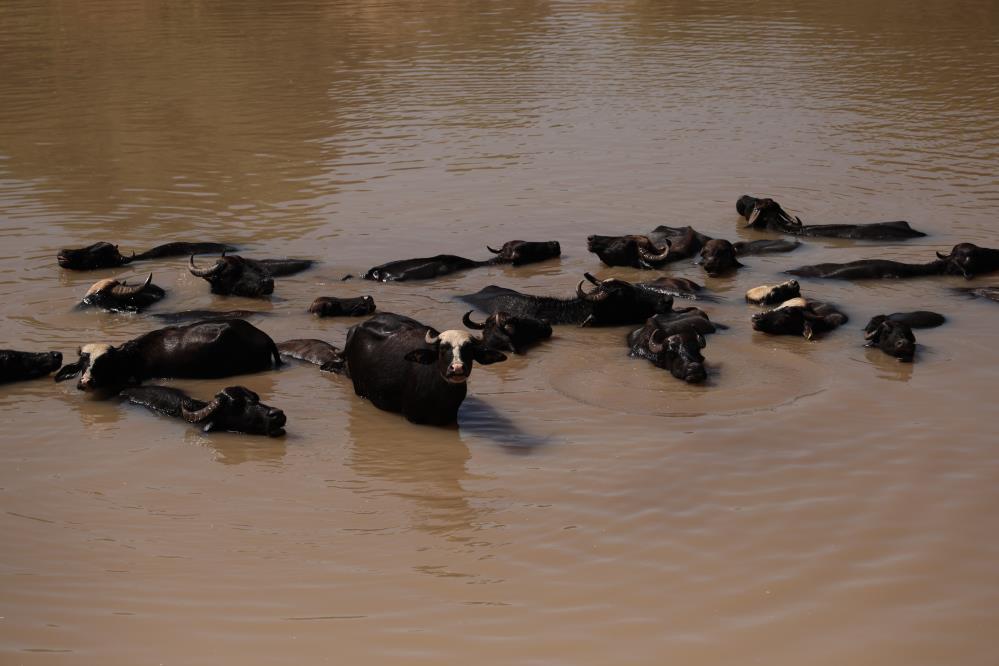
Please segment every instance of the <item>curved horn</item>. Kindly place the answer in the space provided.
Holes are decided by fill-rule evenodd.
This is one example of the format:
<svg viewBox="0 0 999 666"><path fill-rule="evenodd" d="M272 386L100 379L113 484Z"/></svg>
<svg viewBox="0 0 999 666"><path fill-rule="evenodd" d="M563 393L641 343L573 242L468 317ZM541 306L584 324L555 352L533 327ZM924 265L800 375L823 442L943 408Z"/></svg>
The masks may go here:
<svg viewBox="0 0 999 666"><path fill-rule="evenodd" d="M497 250L487 245L486 247L488 251L494 254L500 254L502 250Z"/></svg>
<svg viewBox="0 0 999 666"><path fill-rule="evenodd" d="M192 253L189 263L189 272L193 275L197 277L207 278L212 276L222 268L223 263L220 259L215 264L215 265L207 269L199 268L195 265L194 256Z"/></svg>
<svg viewBox="0 0 999 666"><path fill-rule="evenodd" d="M758 202L754 207L750 215L747 220L746 227L752 227L756 221L760 214L762 209Z"/></svg>
<svg viewBox="0 0 999 666"><path fill-rule="evenodd" d="M463 316L462 321L464 325L468 328L475 330L482 330L486 327L484 323L478 323L474 322L471 318L472 311L470 310Z"/></svg>
<svg viewBox="0 0 999 666"><path fill-rule="evenodd" d="M147 278L142 284L134 286L129 286L123 282L120 284L115 286L111 289L111 293L115 296L124 297L134 296L142 292L150 286L152 282L152 274L150 273Z"/></svg>
<svg viewBox="0 0 999 666"><path fill-rule="evenodd" d="M657 328L650 337L647 344L648 348L652 353L657 354L662 352L664 348L664 345L656 340L658 334L662 334L662 338L665 338L665 330Z"/></svg>
<svg viewBox="0 0 999 666"><path fill-rule="evenodd" d="M589 293L585 292L583 288L583 283L582 279L578 284L576 290L579 297L585 300L593 302L598 302L608 298L609 293L600 289L595 290Z"/></svg>
<svg viewBox="0 0 999 666"><path fill-rule="evenodd" d="M591 283L597 286L601 286L603 283L588 272L584 274L585 279Z"/></svg>
<svg viewBox="0 0 999 666"><path fill-rule="evenodd" d="M428 329L425 336L425 342L429 345L433 345L439 342L439 335L434 337L431 333L430 329Z"/></svg>
<svg viewBox="0 0 999 666"><path fill-rule="evenodd" d="M201 409L190 411L182 403L181 408L182 415L185 420L190 423L199 423L204 421L211 417L220 407L222 403L222 397L216 397L209 402L206 406Z"/></svg>
<svg viewBox="0 0 999 666"><path fill-rule="evenodd" d="M938 251L934 253L936 254L936 255L939 259L946 260L950 258L950 255L944 255Z"/></svg>
<svg viewBox="0 0 999 666"><path fill-rule="evenodd" d="M649 239L645 237L645 242L638 245L638 254L643 261L650 263L656 263L664 261L667 257L670 251L670 245L668 240L665 249L661 250ZM652 248L656 252L650 252L647 248Z"/></svg>

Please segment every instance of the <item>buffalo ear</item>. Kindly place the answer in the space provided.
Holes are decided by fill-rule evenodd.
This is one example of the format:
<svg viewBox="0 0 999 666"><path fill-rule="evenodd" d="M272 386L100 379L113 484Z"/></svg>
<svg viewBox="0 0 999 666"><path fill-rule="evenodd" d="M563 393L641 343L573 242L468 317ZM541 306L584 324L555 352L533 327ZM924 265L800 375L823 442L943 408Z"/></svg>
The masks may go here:
<svg viewBox="0 0 999 666"><path fill-rule="evenodd" d="M408 361L423 364L432 364L436 362L438 355L435 351L424 349L416 349L407 353L404 358Z"/></svg>
<svg viewBox="0 0 999 666"><path fill-rule="evenodd" d="M64 365L54 377L54 382L63 382L76 376L81 373L83 361L81 360L75 363Z"/></svg>
<svg viewBox="0 0 999 666"><path fill-rule="evenodd" d="M474 360L482 365L486 365L504 361L507 360L507 356L501 352L482 346L476 346L474 353Z"/></svg>

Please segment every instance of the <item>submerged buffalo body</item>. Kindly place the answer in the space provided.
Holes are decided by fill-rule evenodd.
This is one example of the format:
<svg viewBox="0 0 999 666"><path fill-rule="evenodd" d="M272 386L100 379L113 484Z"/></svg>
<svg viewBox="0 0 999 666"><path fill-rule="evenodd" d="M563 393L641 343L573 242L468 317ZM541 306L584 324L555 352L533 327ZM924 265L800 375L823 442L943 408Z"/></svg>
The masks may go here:
<svg viewBox="0 0 999 666"><path fill-rule="evenodd" d="M789 300L800 296L800 284L795 280L789 280L785 282L777 285L764 285L750 289L746 292L745 299L749 303L765 305L773 305L785 302Z"/></svg>
<svg viewBox="0 0 999 666"><path fill-rule="evenodd" d="M474 321L471 317L472 311L468 311L463 317L463 324L470 329L482 331L482 342L486 347L500 351L508 351L518 354L523 353L527 347L537 342L550 338L552 334L552 328L546 321L529 317L518 317L502 311L490 314L484 322L480 323Z"/></svg>
<svg viewBox="0 0 999 666"><path fill-rule="evenodd" d="M583 287L584 281L579 281L576 298L566 299L529 295L492 285L476 293L459 298L490 314L502 311L514 316L542 319L552 324L578 324L584 326L608 326L638 323L655 314L669 312L672 308L673 298L651 289L642 289L631 283L615 278L600 281L587 272L584 277L597 288L587 293Z"/></svg>
<svg viewBox="0 0 999 666"><path fill-rule="evenodd" d="M277 437L285 434L286 417L282 410L261 403L256 393L242 386L232 386L224 389L207 402L195 399L178 389L160 386L143 386L124 389L120 395L132 403L169 416L182 419L202 428L204 432L225 431Z"/></svg>
<svg viewBox="0 0 999 666"><path fill-rule="evenodd" d="M62 249L56 257L61 267L72 270L92 270L118 267L136 261L175 256L185 256L202 253L219 253L227 251L236 251L235 247L225 244L207 242L203 243L173 242L158 246L140 254L133 253L127 257L120 254L118 246L105 242L98 242L82 248Z"/></svg>
<svg viewBox="0 0 999 666"><path fill-rule="evenodd" d="M865 328L865 334L866 346L877 347L887 354L903 360L911 361L914 357L916 339L912 332L912 328L932 328L942 325L946 321L944 316L938 313L927 311L915 311L911 312L894 313L889 315L878 315L872 318Z"/></svg>
<svg viewBox="0 0 999 666"><path fill-rule="evenodd" d="M306 270L314 264L313 260L295 259L279 259L259 260L249 259L236 255L223 255L211 266L206 268L198 267L191 254L189 265L189 272L196 277L200 277L209 282L212 293L222 295L234 295L254 298L272 294L274 289L274 277L290 275Z"/></svg>
<svg viewBox="0 0 999 666"><path fill-rule="evenodd" d="M706 343L702 334L689 326L680 326L672 325L664 328L654 316L648 320L644 326L631 332L627 340L631 356L645 358L658 367L669 370L673 376L689 383L700 383L706 379L705 360L701 352Z"/></svg>
<svg viewBox="0 0 999 666"><path fill-rule="evenodd" d="M792 275L836 279L904 278L946 274L963 276L967 279L983 274L999 270L999 250L980 247L971 243L961 243L954 246L949 254L936 253L937 259L923 264L906 263L879 259L867 259L844 263L827 263L800 267L786 272Z"/></svg>
<svg viewBox="0 0 999 666"><path fill-rule="evenodd" d="M999 286L986 286L988 287L964 288L955 288L955 291L973 298L985 298L999 303Z"/></svg>
<svg viewBox="0 0 999 666"><path fill-rule="evenodd" d="M777 335L800 335L810 340L817 334L833 330L848 321L848 317L833 305L815 301L807 301L801 298L795 298L772 310L752 315L752 325L754 330Z"/></svg>
<svg viewBox="0 0 999 666"><path fill-rule="evenodd" d="M165 295L165 290L152 283L152 273L143 283L136 285L128 285L126 281L121 281L114 279L101 280L90 287L80 303L80 307L95 307L114 312L137 312L161 300Z"/></svg>
<svg viewBox="0 0 999 666"><path fill-rule="evenodd" d="M207 320L236 319L245 319L254 316L268 316L272 313L262 311L240 310L219 311L198 309L174 312L152 313L151 316L170 323L191 322Z"/></svg>
<svg viewBox="0 0 999 666"><path fill-rule="evenodd" d="M182 326L157 329L116 347L106 344L91 344L81 347L78 361L63 367L56 376L56 381L64 381L82 374L76 388L84 391L99 390L115 391L153 377L214 378L266 370L281 364L277 348L269 336L247 322L238 319L208 321Z"/></svg>
<svg viewBox="0 0 999 666"><path fill-rule="evenodd" d="M278 343L277 348L281 356L303 361L319 366L321 371L334 372L340 372L344 366L343 352L331 344L319 339L294 339Z"/></svg>
<svg viewBox="0 0 999 666"><path fill-rule="evenodd" d="M746 219L748 227L803 236L828 237L869 240L901 240L925 236L922 232L912 229L907 221L897 221L863 224L804 225L798 217L789 215L774 199L764 198L756 198L748 195L744 195L737 200L736 206L738 213Z"/></svg>
<svg viewBox="0 0 999 666"><path fill-rule="evenodd" d="M363 316L373 313L376 308L374 300L369 294L361 297L346 298L328 297L320 297L314 300L307 311L319 317L358 316Z"/></svg>
<svg viewBox="0 0 999 666"><path fill-rule="evenodd" d="M636 283L636 287L676 298L714 300L713 296L703 294L704 287L690 279L664 276L652 281Z"/></svg>
<svg viewBox="0 0 999 666"><path fill-rule="evenodd" d="M488 250L496 256L488 260L478 261L455 255L443 254L427 257L393 261L371 268L363 275L364 279L386 282L433 279L463 270L486 266L502 264L511 264L517 266L533 263L560 256L560 244L556 241L539 242L516 240L506 242L498 250L487 246Z"/></svg>
<svg viewBox="0 0 999 666"><path fill-rule="evenodd" d="M33 379L45 376L58 369L62 363L62 354L58 352L29 352L10 350L0 350L0 384Z"/></svg>
<svg viewBox="0 0 999 666"><path fill-rule="evenodd" d="M671 241L664 238L658 246L648 236L642 235L609 236L597 235L592 235L587 238L589 251L598 255L601 261L608 266L628 266L638 268L658 268L671 260L680 259L679 255L674 254L675 259L670 257L670 249Z"/></svg>
<svg viewBox="0 0 999 666"><path fill-rule="evenodd" d="M349 329L344 350L347 370L357 395L369 399L376 407L388 411L401 413L411 422L445 426L456 421L458 410L467 393L467 382L474 362L489 364L505 360L506 356L483 345L481 341L464 331L450 330L441 333L408 317L391 313L382 313Z"/></svg>

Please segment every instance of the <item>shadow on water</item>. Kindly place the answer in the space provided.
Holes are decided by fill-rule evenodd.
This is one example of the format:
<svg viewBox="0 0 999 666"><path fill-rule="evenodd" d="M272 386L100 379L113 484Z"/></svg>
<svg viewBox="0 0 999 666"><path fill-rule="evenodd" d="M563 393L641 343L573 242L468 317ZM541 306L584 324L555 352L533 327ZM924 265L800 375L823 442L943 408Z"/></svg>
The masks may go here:
<svg viewBox="0 0 999 666"><path fill-rule="evenodd" d="M554 437L547 435L539 435L522 430L513 418L499 410L491 404L475 396L467 396L459 412L459 429L462 436L470 436L487 440L516 453L528 453L534 449L552 442Z"/></svg>

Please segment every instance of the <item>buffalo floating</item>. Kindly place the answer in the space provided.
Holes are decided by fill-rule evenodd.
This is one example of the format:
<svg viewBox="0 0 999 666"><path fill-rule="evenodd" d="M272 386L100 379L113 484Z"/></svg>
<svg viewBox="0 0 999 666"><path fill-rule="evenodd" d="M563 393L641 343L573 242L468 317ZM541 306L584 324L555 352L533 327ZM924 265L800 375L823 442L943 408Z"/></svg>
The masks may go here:
<svg viewBox="0 0 999 666"><path fill-rule="evenodd" d="M311 260L301 259L272 259L256 260L223 253L212 266L205 268L197 267L192 254L190 258L189 272L196 277L200 277L209 282L212 293L222 295L233 295L254 298L272 294L274 289L274 277L292 275L310 268L315 263Z"/></svg>
<svg viewBox="0 0 999 666"><path fill-rule="evenodd" d="M498 250L487 246L487 250L496 255L490 260L478 261L455 255L443 254L427 257L393 261L371 268L363 275L364 279L386 282L393 281L404 281L432 279L463 270L491 265L508 264L518 266L541 261L560 256L560 244L556 241L539 242L516 240L507 242Z"/></svg>
<svg viewBox="0 0 999 666"><path fill-rule="evenodd" d="M864 329L866 346L877 347L887 354L906 361L911 361L914 357L916 340L912 328L931 328L939 326L945 323L945 317L938 313L927 311L916 311L874 316Z"/></svg>
<svg viewBox="0 0 999 666"><path fill-rule="evenodd" d="M127 257L120 254L118 246L105 242L98 242L82 248L60 250L57 256L57 261L62 268L83 271L118 267L137 261L176 256L187 256L192 254L229 252L236 251L236 247L226 244L207 242L203 243L173 242L158 246L140 254L133 252Z"/></svg>
<svg viewBox="0 0 999 666"><path fill-rule="evenodd" d="M817 301L808 301L801 297L792 299L769 311L754 314L751 319L754 330L776 335L800 335L810 340L817 334L833 330L848 321L848 317L833 305Z"/></svg>
<svg viewBox="0 0 999 666"><path fill-rule="evenodd" d="M346 298L328 297L320 297L314 300L307 311L319 317L358 316L363 316L373 313L376 308L374 300L369 294L361 297Z"/></svg>
<svg viewBox="0 0 999 666"><path fill-rule="evenodd" d="M45 376L58 369L62 363L62 354L56 351L46 352L30 352L11 350L0 350L0 384L28 380Z"/></svg>
<svg viewBox="0 0 999 666"><path fill-rule="evenodd" d="M321 371L332 372L340 372L344 366L343 352L331 344L319 339L293 339L278 343L277 348L281 356L295 359L318 365Z"/></svg>
<svg viewBox="0 0 999 666"><path fill-rule="evenodd" d="M926 236L925 233L912 229L907 221L896 221L862 224L804 225L799 217L789 215L774 199L764 198L756 198L748 195L744 195L737 200L736 206L738 213L747 220L747 227L802 236L829 237L868 240L901 240Z"/></svg>
<svg viewBox="0 0 999 666"><path fill-rule="evenodd" d="M552 329L548 322L530 317L520 317L501 311L489 315L483 323L475 322L471 317L472 311L468 311L463 317L463 324L470 329L482 331L482 342L486 347L500 351L509 351L520 355L532 344L551 337Z"/></svg>
<svg viewBox="0 0 999 666"><path fill-rule="evenodd" d="M136 285L128 285L126 281L121 281L111 278L99 281L89 288L80 303L80 307L94 307L114 312L136 312L140 311L164 298L165 292L162 288L152 283L152 273L145 281Z"/></svg>
<svg viewBox="0 0 999 666"><path fill-rule="evenodd" d="M224 389L207 402L195 399L179 389L154 385L126 388L119 394L129 402L201 427L204 432L225 431L273 437L284 436L287 419L283 411L260 402L259 395L243 386L231 386Z"/></svg>
<svg viewBox="0 0 999 666"><path fill-rule="evenodd" d="M750 303L756 304L769 305L779 304L800 296L800 286L798 282L792 279L777 285L764 285L750 289L745 293L745 300Z"/></svg>

